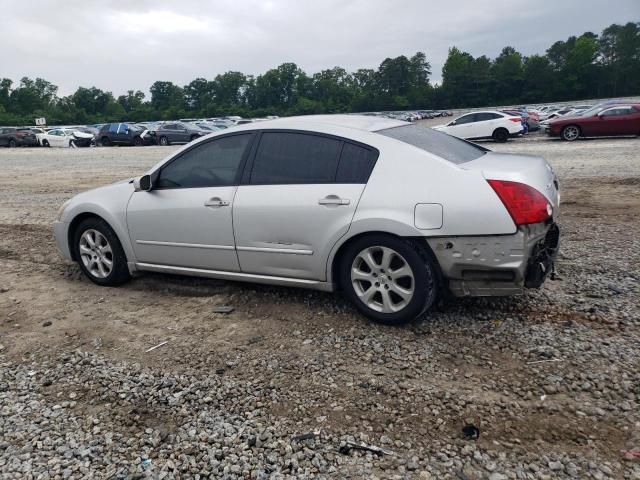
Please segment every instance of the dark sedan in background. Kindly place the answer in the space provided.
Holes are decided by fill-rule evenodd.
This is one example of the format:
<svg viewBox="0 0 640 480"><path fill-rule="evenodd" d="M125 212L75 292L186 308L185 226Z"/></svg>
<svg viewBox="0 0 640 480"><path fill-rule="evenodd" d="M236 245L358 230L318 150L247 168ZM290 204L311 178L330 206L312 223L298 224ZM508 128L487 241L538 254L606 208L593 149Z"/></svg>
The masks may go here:
<svg viewBox="0 0 640 480"><path fill-rule="evenodd" d="M152 132L135 125L124 123L112 123L101 126L98 137L102 146L121 145L129 145L136 146L151 145L155 144L155 137Z"/></svg>
<svg viewBox="0 0 640 480"><path fill-rule="evenodd" d="M161 145L165 145L187 143L202 136L206 135L213 132L202 129L193 123L179 122L162 124L156 131L157 142Z"/></svg>
<svg viewBox="0 0 640 480"><path fill-rule="evenodd" d="M640 104L614 104L612 105L596 106L584 112L580 116L564 117L552 120L549 124L548 135L557 136L567 141L573 141L581 137L610 136L633 135L640 135Z"/></svg>

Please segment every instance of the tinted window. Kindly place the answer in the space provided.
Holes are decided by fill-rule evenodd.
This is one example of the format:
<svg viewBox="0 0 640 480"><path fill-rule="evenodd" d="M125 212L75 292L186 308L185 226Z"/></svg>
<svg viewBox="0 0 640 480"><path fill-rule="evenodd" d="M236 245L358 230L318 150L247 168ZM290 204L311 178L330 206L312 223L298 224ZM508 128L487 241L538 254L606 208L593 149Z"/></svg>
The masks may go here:
<svg viewBox="0 0 640 480"><path fill-rule="evenodd" d="M467 114L469 115L465 115L456 120L455 121L456 125L464 124L473 122L474 120L474 114Z"/></svg>
<svg viewBox="0 0 640 480"><path fill-rule="evenodd" d="M204 187L227 186L236 184L239 169L244 152L252 134L244 134L221 138L201 144L189 150L162 169L157 184L158 188L189 188Z"/></svg>
<svg viewBox="0 0 640 480"><path fill-rule="evenodd" d="M485 112L481 112L483 113L478 113L474 114L474 122L491 120L498 118L501 118L501 115L493 113Z"/></svg>
<svg viewBox="0 0 640 480"><path fill-rule="evenodd" d="M488 150L471 143L432 129L416 125L407 125L378 131L379 134L402 141L409 144L436 155L455 164L459 164L476 159L485 154Z"/></svg>
<svg viewBox="0 0 640 480"><path fill-rule="evenodd" d="M256 155L251 175L251 184L290 184L313 183L334 183L342 141L314 135L293 133L277 133L263 133Z"/></svg>
<svg viewBox="0 0 640 480"><path fill-rule="evenodd" d="M337 172L336 182L341 183L366 183L375 164L377 157L377 152L363 147L348 143L344 143Z"/></svg>
<svg viewBox="0 0 640 480"><path fill-rule="evenodd" d="M617 107L619 108L615 108L608 110L606 110L601 113L602 116L616 116L627 115L631 113L632 113L632 111L630 107Z"/></svg>

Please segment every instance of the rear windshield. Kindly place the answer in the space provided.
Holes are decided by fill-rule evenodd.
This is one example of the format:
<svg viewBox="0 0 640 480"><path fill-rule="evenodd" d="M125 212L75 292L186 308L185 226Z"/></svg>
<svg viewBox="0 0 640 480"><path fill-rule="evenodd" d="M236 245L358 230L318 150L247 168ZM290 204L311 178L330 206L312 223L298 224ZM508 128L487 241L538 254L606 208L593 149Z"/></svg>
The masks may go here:
<svg viewBox="0 0 640 480"><path fill-rule="evenodd" d="M442 158L455 164L460 164L474 160L482 156L489 150L466 141L435 130L418 125L414 124L381 130L376 133L401 141L419 148Z"/></svg>

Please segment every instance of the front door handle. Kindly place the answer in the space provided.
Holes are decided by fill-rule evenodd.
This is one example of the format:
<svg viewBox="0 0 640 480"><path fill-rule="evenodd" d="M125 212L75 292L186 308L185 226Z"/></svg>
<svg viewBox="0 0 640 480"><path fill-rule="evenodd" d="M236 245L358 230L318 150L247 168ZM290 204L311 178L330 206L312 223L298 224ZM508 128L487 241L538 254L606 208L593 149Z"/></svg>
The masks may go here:
<svg viewBox="0 0 640 480"><path fill-rule="evenodd" d="M222 200L218 197L214 197L210 199L206 201L205 200L204 206L209 207L219 207L228 206L230 202Z"/></svg>
<svg viewBox="0 0 640 480"><path fill-rule="evenodd" d="M327 195L327 196L317 201L319 205L329 206L348 205L350 204L350 200L341 198L336 195Z"/></svg>

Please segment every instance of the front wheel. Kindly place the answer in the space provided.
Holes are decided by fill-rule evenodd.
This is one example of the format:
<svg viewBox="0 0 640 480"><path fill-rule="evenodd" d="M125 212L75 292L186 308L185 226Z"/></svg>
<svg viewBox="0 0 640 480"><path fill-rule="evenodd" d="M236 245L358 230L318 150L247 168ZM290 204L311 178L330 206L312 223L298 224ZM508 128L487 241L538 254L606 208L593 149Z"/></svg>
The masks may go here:
<svg viewBox="0 0 640 480"><path fill-rule="evenodd" d="M566 141L574 141L578 139L580 135L580 130L578 126L574 125L569 125L565 127L564 127L561 133L561 138Z"/></svg>
<svg viewBox="0 0 640 480"><path fill-rule="evenodd" d="M85 275L96 284L104 286L117 286L129 280L130 276L127 264L126 256L120 242L112 228L103 220L93 217L82 221L74 233L73 239L76 259Z"/></svg>
<svg viewBox="0 0 640 480"><path fill-rule="evenodd" d="M135 137L133 141L133 145L136 146L141 146L143 145L143 141L141 137Z"/></svg>
<svg viewBox="0 0 640 480"><path fill-rule="evenodd" d="M112 142L111 141L108 137L102 137L101 141L101 145L106 147L111 146Z"/></svg>
<svg viewBox="0 0 640 480"><path fill-rule="evenodd" d="M42 146L45 147L50 147L50 144L49 143L46 139L42 141Z"/></svg>
<svg viewBox="0 0 640 480"><path fill-rule="evenodd" d="M168 138L165 136L161 136L159 139L159 144L162 146L168 146L169 144Z"/></svg>
<svg viewBox="0 0 640 480"><path fill-rule="evenodd" d="M16 141L14 139L10 139L8 143L8 147L11 148L15 148L17 145Z"/></svg>
<svg viewBox="0 0 640 480"><path fill-rule="evenodd" d="M342 258L340 269L340 283L346 295L360 312L376 322L393 325L399 325L413 320L427 310L435 301L437 294L437 279L435 267L425 251L421 251L420 247L407 240L384 234L376 234L363 237L348 246Z"/></svg>

